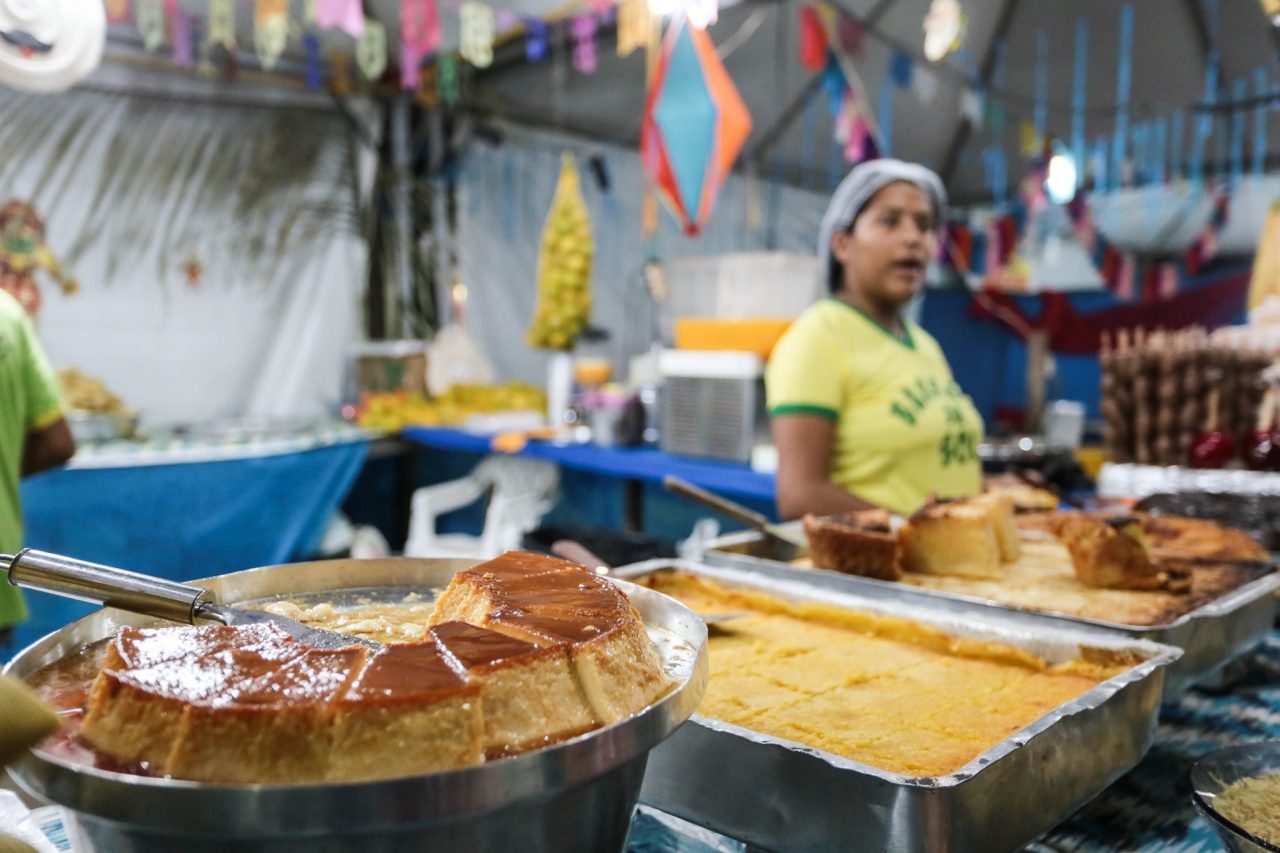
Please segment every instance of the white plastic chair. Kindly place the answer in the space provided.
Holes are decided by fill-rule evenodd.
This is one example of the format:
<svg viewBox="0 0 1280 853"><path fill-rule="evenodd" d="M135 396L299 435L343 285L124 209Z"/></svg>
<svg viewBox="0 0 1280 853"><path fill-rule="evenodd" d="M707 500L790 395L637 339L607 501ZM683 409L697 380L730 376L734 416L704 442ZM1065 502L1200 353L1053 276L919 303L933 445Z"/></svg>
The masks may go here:
<svg viewBox="0 0 1280 853"><path fill-rule="evenodd" d="M409 530L404 552L408 557L459 557L490 559L508 550L519 549L523 535L535 528L543 516L554 504L558 492L559 470L553 463L511 456L492 456L485 459L464 478L417 489L412 496ZM483 531L479 537L463 534L440 534L436 532L437 521L445 513L465 507L482 497L486 492L490 494Z"/></svg>

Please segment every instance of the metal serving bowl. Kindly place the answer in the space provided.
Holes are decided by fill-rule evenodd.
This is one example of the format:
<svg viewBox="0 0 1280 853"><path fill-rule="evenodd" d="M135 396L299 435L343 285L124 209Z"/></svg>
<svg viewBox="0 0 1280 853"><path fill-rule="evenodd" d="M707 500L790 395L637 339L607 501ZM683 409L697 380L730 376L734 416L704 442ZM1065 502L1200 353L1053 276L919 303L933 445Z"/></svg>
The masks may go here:
<svg viewBox="0 0 1280 853"><path fill-rule="evenodd" d="M1216 798L1227 786L1246 778L1280 774L1280 740L1245 744L1224 748L1201 758L1193 766L1190 774L1193 801L1228 850L1234 853L1261 853L1265 851L1280 851L1280 846L1270 843L1237 824L1216 810L1214 803Z"/></svg>
<svg viewBox="0 0 1280 853"><path fill-rule="evenodd" d="M73 825L97 850L125 853L241 851L292 853L441 851L602 851L622 848L650 750L694 713L707 683L706 627L692 611L660 594L616 580L639 611L676 686L668 695L636 716L551 747L454 771L362 783L279 785L218 785L117 773L79 765L37 748L9 769L14 778L27 792L66 807ZM249 602L285 598L307 601L359 596L371 600L399 601L407 591L434 598L456 571L475 562L455 559L396 559L388 560L339 560L258 568L198 582L224 602ZM21 678L127 625L155 625L157 621L108 608L54 632L19 653L4 670Z"/></svg>

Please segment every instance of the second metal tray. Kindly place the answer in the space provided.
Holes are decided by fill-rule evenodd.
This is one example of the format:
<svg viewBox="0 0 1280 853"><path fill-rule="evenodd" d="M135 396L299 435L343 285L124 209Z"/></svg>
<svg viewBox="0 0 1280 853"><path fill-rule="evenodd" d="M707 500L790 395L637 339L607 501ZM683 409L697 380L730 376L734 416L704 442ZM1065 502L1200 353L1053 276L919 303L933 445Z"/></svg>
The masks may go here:
<svg viewBox="0 0 1280 853"><path fill-rule="evenodd" d="M656 560L621 568L614 573L630 580L664 568L680 568L732 587L754 589L789 600L812 601L908 617L950 633L1014 645L1054 663L1078 656L1085 647L1134 653L1142 662L1061 706L991 748L951 775L909 778L810 747L698 715L652 752L641 795L642 802L766 850L996 851L1017 849L1062 820L1139 762L1152 741L1166 668L1180 657L1179 649L1096 630L1011 619L990 610L981 619L971 610L949 608L943 600L931 606L815 585L796 571L783 578L680 561Z"/></svg>
<svg viewBox="0 0 1280 853"><path fill-rule="evenodd" d="M1029 624L1046 623L1119 632L1136 639L1144 639L1181 648L1185 655L1165 674L1165 695L1171 699L1195 683L1213 682L1229 664L1271 632L1276 609L1275 592L1280 589L1280 573L1269 572L1163 625L1143 626L1098 620L1045 611L1021 609L988 599L814 568L796 569L787 563L799 554L798 549L785 549L753 532L730 534L708 542L700 558L705 564L757 572L767 577L785 579L800 576L815 587L884 599L894 599L927 607L943 606L954 612L995 613Z"/></svg>

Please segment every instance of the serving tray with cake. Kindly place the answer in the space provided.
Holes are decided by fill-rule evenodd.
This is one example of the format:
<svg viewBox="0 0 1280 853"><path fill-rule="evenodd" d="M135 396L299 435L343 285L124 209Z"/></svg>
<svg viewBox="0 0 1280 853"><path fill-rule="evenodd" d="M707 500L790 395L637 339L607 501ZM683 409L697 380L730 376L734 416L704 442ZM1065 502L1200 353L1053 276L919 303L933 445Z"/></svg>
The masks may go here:
<svg viewBox="0 0 1280 853"><path fill-rule="evenodd" d="M641 801L765 849L807 851L852 846L870 850L1013 850L1061 820L1139 761L1151 741L1165 673L1180 653L1177 649L1081 626L1052 625L1015 611L979 614L938 600L926 608L902 600L884 583L854 592L816 584L819 574L794 572L784 577L681 561L654 560L614 572L675 598L705 616L732 613L737 618L717 623L708 641L710 681L698 714L651 755Z"/></svg>
<svg viewBox="0 0 1280 853"><path fill-rule="evenodd" d="M694 712L705 686L705 627L689 609L651 590L606 580L572 563L534 555L511 554L480 565L460 559L344 560L256 569L199 582L223 603L257 607L353 637L350 647L316 648L270 624L177 626L110 608L71 624L19 653L7 666L63 711L64 728L12 767L14 777L28 792L68 807L75 827L101 850L253 851L494 849L574 850L618 848L626 834L649 749Z"/></svg>
<svg viewBox="0 0 1280 853"><path fill-rule="evenodd" d="M1052 622L1105 628L1183 648L1186 653L1167 676L1169 696L1194 683L1210 680L1270 630L1280 581L1267 552L1241 532L1204 520L1141 515L1119 518L1025 507L1005 495L989 493L979 498L929 507L903 522L876 510L794 522L811 544L784 554L752 532L732 534L709 542L699 559L711 565L744 568L783 578L804 570L825 588L853 590L885 585L903 599L927 605L940 599L969 608L1025 611Z"/></svg>

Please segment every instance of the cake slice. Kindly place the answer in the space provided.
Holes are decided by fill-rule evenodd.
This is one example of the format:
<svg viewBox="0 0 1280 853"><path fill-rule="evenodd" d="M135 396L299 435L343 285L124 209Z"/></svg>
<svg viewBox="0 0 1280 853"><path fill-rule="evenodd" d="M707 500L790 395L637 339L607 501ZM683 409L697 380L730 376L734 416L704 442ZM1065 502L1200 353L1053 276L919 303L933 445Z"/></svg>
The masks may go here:
<svg viewBox="0 0 1280 853"><path fill-rule="evenodd" d="M1014 503L1009 496L996 492L988 492L970 499L966 503L975 506L986 507L989 511L989 518L995 532L1002 562L1015 562L1021 555L1020 534L1015 520Z"/></svg>
<svg viewBox="0 0 1280 853"><path fill-rule="evenodd" d="M886 580L896 580L901 577L898 540L892 528L890 515L886 510L874 509L827 516L805 515L803 522L810 556L815 566L844 573Z"/></svg>
<svg viewBox="0 0 1280 853"><path fill-rule="evenodd" d="M991 506L971 501L957 501L927 506L913 515L899 532L903 568L908 571L942 575L953 575L997 580L1003 577L1002 554Z"/></svg>
<svg viewBox="0 0 1280 853"><path fill-rule="evenodd" d="M484 712L485 754L490 757L521 752L567 739L596 727L598 723L575 677L566 645L542 647L490 630L454 621L433 626L429 631L446 660L458 675L480 686Z"/></svg>
<svg viewBox="0 0 1280 853"><path fill-rule="evenodd" d="M1052 518L1052 531L1068 550L1076 576L1083 583L1094 587L1135 590L1164 590L1184 593L1190 589L1190 575L1162 569L1151 559L1139 520L1132 516L1103 517L1077 512L1063 512Z"/></svg>
<svg viewBox="0 0 1280 853"><path fill-rule="evenodd" d="M484 725L480 685L470 683L452 669L434 642L387 646L375 655L347 690L333 704L334 718L326 781L359 781L433 772L480 763L484 753Z"/></svg>
<svg viewBox="0 0 1280 853"><path fill-rule="evenodd" d="M510 594L537 595L573 587L582 577L591 575L580 565L559 559L518 552L507 552L497 558L457 572L436 604L428 624L434 625L449 621L460 621L482 626L489 611L496 607L499 599ZM568 577L558 577L566 572L571 573Z"/></svg>
<svg viewBox="0 0 1280 853"><path fill-rule="evenodd" d="M1056 510L1059 505L1059 497L1047 489L1038 487L1015 473L1003 473L984 478L984 489L986 494L999 494L1007 497L1012 501L1014 510L1018 513L1036 513Z"/></svg>

